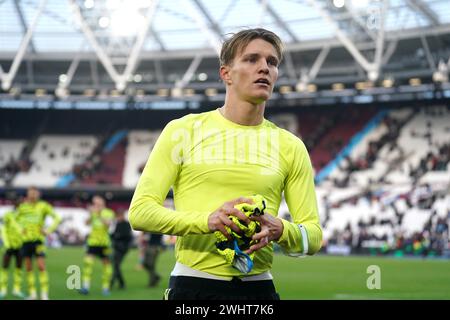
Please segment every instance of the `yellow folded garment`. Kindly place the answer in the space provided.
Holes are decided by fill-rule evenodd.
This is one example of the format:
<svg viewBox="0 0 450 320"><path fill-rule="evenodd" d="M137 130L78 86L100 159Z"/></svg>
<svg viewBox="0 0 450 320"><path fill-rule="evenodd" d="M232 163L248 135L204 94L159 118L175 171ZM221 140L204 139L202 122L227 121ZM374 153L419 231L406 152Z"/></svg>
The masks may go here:
<svg viewBox="0 0 450 320"><path fill-rule="evenodd" d="M243 252L251 247L255 242L252 238L253 235L261 230L259 222L252 220L248 225L243 221L239 220L236 216L230 216L230 219L238 226L241 231L240 235L227 226L224 227L232 237L232 240L228 240L220 231L215 231L216 241L216 246L219 254L223 255L226 261L235 268L244 273L250 272L253 266L253 261L254 253L249 255ZM266 201L260 194L248 197L253 200L253 204L243 203L234 206L235 208L241 211L248 217L262 215L266 207Z"/></svg>

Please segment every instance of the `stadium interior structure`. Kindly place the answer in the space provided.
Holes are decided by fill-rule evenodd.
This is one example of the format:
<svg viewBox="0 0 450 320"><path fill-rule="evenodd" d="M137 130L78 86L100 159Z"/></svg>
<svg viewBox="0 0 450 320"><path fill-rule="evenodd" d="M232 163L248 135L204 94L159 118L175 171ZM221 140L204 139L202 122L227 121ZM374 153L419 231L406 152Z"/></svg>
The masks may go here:
<svg viewBox="0 0 450 320"><path fill-rule="evenodd" d="M262 26L278 33L286 44L279 80L266 110L266 118L302 138L310 153L315 171L319 209L324 232L323 253L340 254L357 253L442 256L449 257L450 181L450 87L448 80L450 61L450 3L446 0L323 0L206 1L202 0L112 1L2 0L0 6L0 215L12 207L10 197L22 194L28 186L38 186L64 219L56 235L63 244L82 244L87 231L83 222L87 214L86 205L93 193L103 193L114 210L126 210L145 162L164 125L169 121L189 113L212 110L224 104L224 85L219 81L217 51L226 34L244 27ZM288 209L283 203L278 214L288 218Z"/></svg>

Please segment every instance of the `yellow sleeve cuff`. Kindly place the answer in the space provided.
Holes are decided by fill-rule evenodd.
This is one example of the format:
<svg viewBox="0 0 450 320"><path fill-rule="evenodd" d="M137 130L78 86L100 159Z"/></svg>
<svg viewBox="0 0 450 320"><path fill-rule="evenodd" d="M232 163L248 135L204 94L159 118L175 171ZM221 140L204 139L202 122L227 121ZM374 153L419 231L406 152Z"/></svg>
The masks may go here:
<svg viewBox="0 0 450 320"><path fill-rule="evenodd" d="M308 234L306 228L301 224L297 225L281 218L283 225L283 232L281 236L277 242L280 246L285 254L292 256L303 256L309 254L309 243Z"/></svg>

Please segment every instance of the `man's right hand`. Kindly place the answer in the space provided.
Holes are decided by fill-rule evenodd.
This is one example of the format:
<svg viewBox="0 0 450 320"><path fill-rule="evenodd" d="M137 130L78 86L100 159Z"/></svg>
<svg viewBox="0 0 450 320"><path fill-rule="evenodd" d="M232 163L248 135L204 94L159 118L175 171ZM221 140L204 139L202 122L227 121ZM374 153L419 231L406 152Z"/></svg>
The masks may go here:
<svg viewBox="0 0 450 320"><path fill-rule="evenodd" d="M226 230L225 226L227 226L231 229L237 233L242 233L238 226L232 222L229 217L230 215L236 216L239 220L243 221L247 224L250 224L250 219L243 213L239 210L233 207L238 204L243 203L253 204L253 200L245 197L242 197L226 202L209 216L208 221L208 227L211 232L220 231L228 240L232 240L231 236Z"/></svg>

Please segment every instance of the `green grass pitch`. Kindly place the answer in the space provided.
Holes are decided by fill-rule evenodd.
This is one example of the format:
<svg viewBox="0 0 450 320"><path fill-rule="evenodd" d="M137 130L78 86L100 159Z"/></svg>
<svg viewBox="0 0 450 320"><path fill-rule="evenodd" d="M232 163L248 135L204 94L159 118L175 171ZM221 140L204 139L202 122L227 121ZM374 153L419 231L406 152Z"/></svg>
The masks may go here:
<svg viewBox="0 0 450 320"><path fill-rule="evenodd" d="M442 260L377 257L337 257L320 255L304 258L292 258L279 254L275 254L272 272L277 290L283 300L334 299L450 299L450 260ZM50 278L50 299L64 300L83 299L89 300L114 299L128 299L139 300L143 299L160 300L167 285L169 274L175 262L173 250L167 249L162 253L158 262L157 268L163 279L157 288L147 288L147 281L147 272L135 269L138 261L136 249L130 251L123 262L123 270L127 284L126 290L113 289L110 297L102 297L100 288L101 276L101 262L97 260L94 268L91 292L88 296L82 296L75 290L68 289L66 284L69 276L66 272L68 265L81 265L84 251L82 247L66 247L61 249L48 249L47 262ZM367 280L371 275L366 272L369 265L376 265L380 267L381 275L381 289L367 289Z"/></svg>

